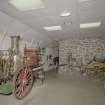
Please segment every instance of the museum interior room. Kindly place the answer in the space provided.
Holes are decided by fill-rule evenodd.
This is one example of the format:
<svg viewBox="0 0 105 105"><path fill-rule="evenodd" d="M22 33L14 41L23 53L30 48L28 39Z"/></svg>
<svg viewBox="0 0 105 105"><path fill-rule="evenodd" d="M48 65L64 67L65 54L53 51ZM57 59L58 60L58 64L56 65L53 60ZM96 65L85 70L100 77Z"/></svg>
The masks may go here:
<svg viewBox="0 0 105 105"><path fill-rule="evenodd" d="M105 105L105 10L105 0L0 0L0 105Z"/></svg>

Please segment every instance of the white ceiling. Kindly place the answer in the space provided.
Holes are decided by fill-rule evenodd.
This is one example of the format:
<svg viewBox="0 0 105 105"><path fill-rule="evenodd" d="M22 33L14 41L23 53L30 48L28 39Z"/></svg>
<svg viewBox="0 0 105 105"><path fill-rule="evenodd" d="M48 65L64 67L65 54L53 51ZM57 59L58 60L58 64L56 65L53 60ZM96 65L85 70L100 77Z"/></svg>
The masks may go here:
<svg viewBox="0 0 105 105"><path fill-rule="evenodd" d="M10 4L9 5L9 0L0 0L0 32L5 31L3 30L8 30L7 33L8 36L18 33L22 36L23 39L30 40L32 39L37 42L38 41L40 41L44 43L49 42L52 40L60 40L70 38L105 38L105 11L105 0L89 0L86 2L78 2L81 0L42 0L45 6L45 8L37 10L34 10L26 12L20 11L15 8ZM102 23L101 27L97 28L87 29L80 29L79 24L83 22L98 22L96 21L101 21ZM54 25L60 25L64 28L62 29L64 30L60 31L47 32L42 28L45 26L51 26ZM60 13L64 11L66 10L71 12L71 16L67 17L60 17Z"/></svg>

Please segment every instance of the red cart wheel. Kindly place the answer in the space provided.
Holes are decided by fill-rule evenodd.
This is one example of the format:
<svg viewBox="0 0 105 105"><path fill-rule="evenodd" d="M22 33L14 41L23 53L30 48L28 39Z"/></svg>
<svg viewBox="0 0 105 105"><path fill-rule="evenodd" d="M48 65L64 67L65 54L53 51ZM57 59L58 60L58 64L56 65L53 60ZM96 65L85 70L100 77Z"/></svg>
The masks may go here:
<svg viewBox="0 0 105 105"><path fill-rule="evenodd" d="M24 67L24 68L18 71L14 77L14 84L13 82L14 86L14 94L16 98L21 100L22 99L26 96L27 96L31 89L32 88L34 79L33 80L33 75L32 71L30 67Z"/></svg>

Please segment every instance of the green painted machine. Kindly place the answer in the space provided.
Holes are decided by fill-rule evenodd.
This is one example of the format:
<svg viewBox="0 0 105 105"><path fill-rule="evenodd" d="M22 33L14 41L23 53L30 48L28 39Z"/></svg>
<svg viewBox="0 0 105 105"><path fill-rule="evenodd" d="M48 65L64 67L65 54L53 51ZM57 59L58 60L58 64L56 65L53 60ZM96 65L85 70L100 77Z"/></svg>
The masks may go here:
<svg viewBox="0 0 105 105"><path fill-rule="evenodd" d="M8 95L12 94L13 88L11 84L9 83L5 83L1 85L0 86L0 94L7 95Z"/></svg>

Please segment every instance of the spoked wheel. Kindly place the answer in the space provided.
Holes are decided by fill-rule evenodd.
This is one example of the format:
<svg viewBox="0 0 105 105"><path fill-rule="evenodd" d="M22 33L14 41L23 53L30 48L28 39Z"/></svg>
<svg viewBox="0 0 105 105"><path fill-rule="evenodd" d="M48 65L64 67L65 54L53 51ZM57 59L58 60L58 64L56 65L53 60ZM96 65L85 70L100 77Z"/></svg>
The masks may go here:
<svg viewBox="0 0 105 105"><path fill-rule="evenodd" d="M13 82L14 86L14 94L16 98L21 100L22 99L26 96L27 96L31 89L32 88L34 79L33 80L33 75L32 71L30 67L24 67L24 68L18 71L14 77L14 84Z"/></svg>

